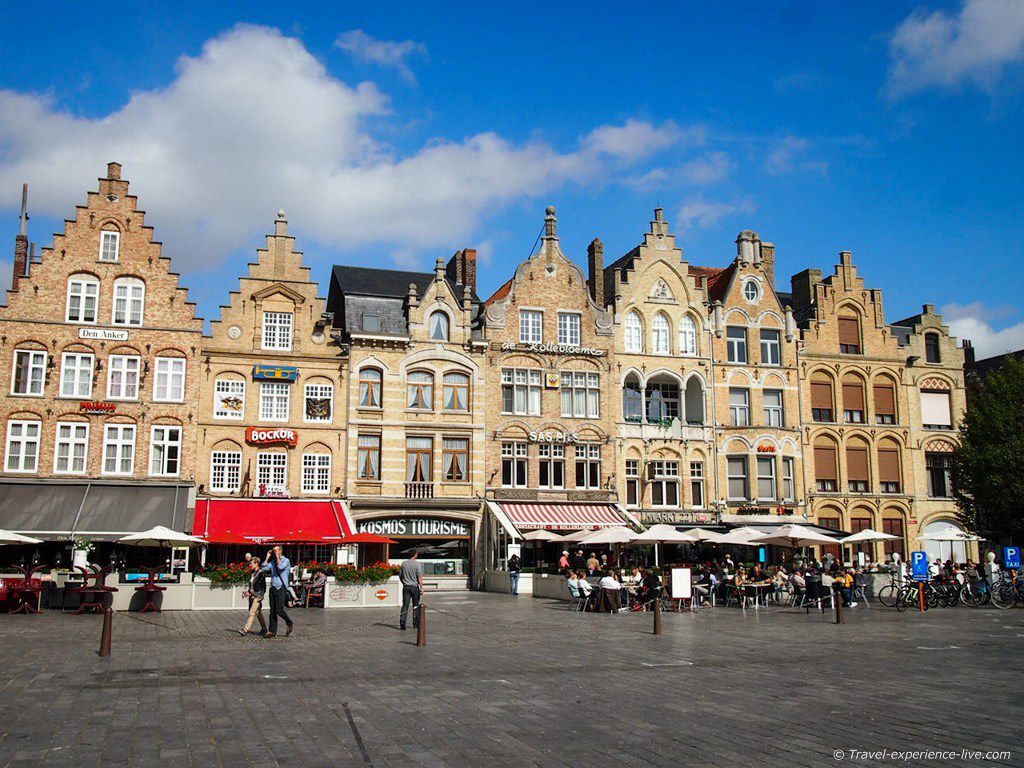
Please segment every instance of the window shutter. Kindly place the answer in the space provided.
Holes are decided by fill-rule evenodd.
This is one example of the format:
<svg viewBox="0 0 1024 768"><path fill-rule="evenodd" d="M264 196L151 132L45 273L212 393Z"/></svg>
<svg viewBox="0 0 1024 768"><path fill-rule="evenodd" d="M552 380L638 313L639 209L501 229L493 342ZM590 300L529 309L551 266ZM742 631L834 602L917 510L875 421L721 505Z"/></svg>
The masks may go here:
<svg viewBox="0 0 1024 768"><path fill-rule="evenodd" d="M821 409L832 409L832 392L831 385L827 382L811 382L811 392L812 408Z"/></svg>
<svg viewBox="0 0 1024 768"><path fill-rule="evenodd" d="M848 479L851 481L868 481L869 477L868 462L868 451L866 447L847 447L846 452Z"/></svg>
<svg viewBox="0 0 1024 768"><path fill-rule="evenodd" d="M835 449L831 447L814 446L815 474L816 479L821 480L837 480L836 456Z"/></svg>
<svg viewBox="0 0 1024 768"><path fill-rule="evenodd" d="M895 416L895 394L892 386L885 384L876 384L873 388L875 411L876 414Z"/></svg>
<svg viewBox="0 0 1024 768"><path fill-rule="evenodd" d="M950 396L948 392L939 392L921 391L922 423L926 425L947 426L952 426L950 403Z"/></svg>
<svg viewBox="0 0 1024 768"><path fill-rule="evenodd" d="M838 323L839 343L857 346L860 346L859 322L857 318L849 317L838 317Z"/></svg>
<svg viewBox="0 0 1024 768"><path fill-rule="evenodd" d="M878 448L879 478L880 482L891 482L900 483L899 450L888 448Z"/></svg>
<svg viewBox="0 0 1024 768"><path fill-rule="evenodd" d="M864 395L862 386L858 383L842 383L843 399L843 405L845 410L855 410L864 411Z"/></svg>

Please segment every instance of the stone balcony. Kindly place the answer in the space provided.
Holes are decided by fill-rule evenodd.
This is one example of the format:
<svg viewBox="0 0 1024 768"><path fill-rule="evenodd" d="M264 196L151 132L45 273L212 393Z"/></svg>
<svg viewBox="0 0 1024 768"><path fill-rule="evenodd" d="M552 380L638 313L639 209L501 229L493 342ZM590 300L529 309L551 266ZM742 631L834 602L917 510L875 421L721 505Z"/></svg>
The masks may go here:
<svg viewBox="0 0 1024 768"><path fill-rule="evenodd" d="M713 437L711 425L700 425L688 424L678 419L653 422L648 421L638 422L628 421L620 424L619 429L620 438L634 438L646 440L675 440L698 441L711 441Z"/></svg>

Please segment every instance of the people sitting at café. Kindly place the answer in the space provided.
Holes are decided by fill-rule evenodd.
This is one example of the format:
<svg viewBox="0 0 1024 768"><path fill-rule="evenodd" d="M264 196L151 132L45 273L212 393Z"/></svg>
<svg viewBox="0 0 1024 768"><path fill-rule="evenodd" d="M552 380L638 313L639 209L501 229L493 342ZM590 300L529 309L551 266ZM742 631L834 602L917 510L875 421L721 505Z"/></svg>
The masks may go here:
<svg viewBox="0 0 1024 768"><path fill-rule="evenodd" d="M561 555L558 562L558 568L560 572L564 572L570 568L570 562L569 555L568 551L562 551Z"/></svg>
<svg viewBox="0 0 1024 768"><path fill-rule="evenodd" d="M711 602L711 594L713 589L712 576L710 569L706 566L701 566L698 570L693 583L693 592L698 605Z"/></svg>
<svg viewBox="0 0 1024 768"><path fill-rule="evenodd" d="M579 584L579 578L576 572L570 569L566 572L567 586L573 599L582 599L584 596ZM579 608L579 610L583 610L585 604L581 601Z"/></svg>
<svg viewBox="0 0 1024 768"><path fill-rule="evenodd" d="M582 549L578 549L571 557L570 567L575 571L579 571L586 568L586 560Z"/></svg>
<svg viewBox="0 0 1024 768"><path fill-rule="evenodd" d="M589 575L593 576L601 567L601 563L596 556L596 553L592 552L586 562L586 568Z"/></svg>
<svg viewBox="0 0 1024 768"><path fill-rule="evenodd" d="M318 570L314 572L312 581L301 585L301 605L304 607L309 607L309 602L312 597L323 597L323 591L327 582L328 576L323 572Z"/></svg>
<svg viewBox="0 0 1024 768"><path fill-rule="evenodd" d="M602 607L608 612L618 612L621 606L620 594L621 586L612 570L605 571L599 582L599 586L601 590L601 595Z"/></svg>
<svg viewBox="0 0 1024 768"><path fill-rule="evenodd" d="M651 608L650 604L661 595L661 580L651 569L647 568L641 569L642 579L637 601L637 610L647 610Z"/></svg>
<svg viewBox="0 0 1024 768"><path fill-rule="evenodd" d="M806 593L806 584L803 572L799 569L795 569L790 575L788 580L789 590L792 595L792 601L795 605L801 603Z"/></svg>

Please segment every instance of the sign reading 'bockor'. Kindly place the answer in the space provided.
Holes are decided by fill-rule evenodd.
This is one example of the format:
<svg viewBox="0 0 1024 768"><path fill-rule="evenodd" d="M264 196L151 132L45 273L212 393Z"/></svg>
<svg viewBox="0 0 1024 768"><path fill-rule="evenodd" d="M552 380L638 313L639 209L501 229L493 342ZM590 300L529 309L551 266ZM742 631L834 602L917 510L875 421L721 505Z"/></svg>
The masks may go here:
<svg viewBox="0 0 1024 768"><path fill-rule="evenodd" d="M249 427L246 431L246 440L249 444L256 445L265 445L284 444L293 447L297 444L298 435L294 430L286 428L267 429L265 428Z"/></svg>

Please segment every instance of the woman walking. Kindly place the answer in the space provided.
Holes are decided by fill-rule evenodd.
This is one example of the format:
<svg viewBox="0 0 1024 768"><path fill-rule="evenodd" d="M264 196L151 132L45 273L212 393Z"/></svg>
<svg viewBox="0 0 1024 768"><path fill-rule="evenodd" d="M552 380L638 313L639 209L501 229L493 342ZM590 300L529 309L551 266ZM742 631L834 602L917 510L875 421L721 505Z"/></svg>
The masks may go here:
<svg viewBox="0 0 1024 768"><path fill-rule="evenodd" d="M267 626L262 613L262 605L266 592L266 574L262 569L258 558L250 558L249 563L249 580L246 594L249 600L249 612L247 621L243 629L237 631L242 636L247 636L254 622L258 619L261 629L260 634L265 635L267 631Z"/></svg>

